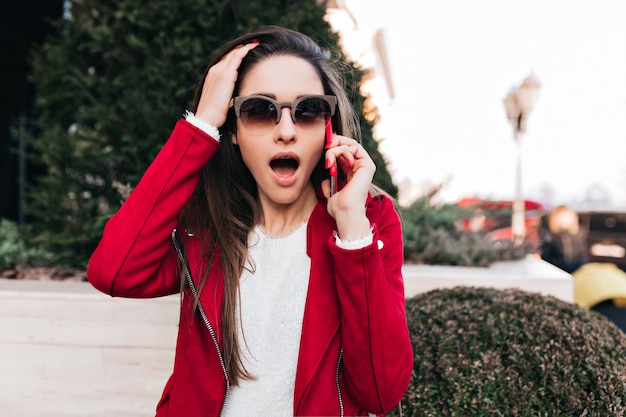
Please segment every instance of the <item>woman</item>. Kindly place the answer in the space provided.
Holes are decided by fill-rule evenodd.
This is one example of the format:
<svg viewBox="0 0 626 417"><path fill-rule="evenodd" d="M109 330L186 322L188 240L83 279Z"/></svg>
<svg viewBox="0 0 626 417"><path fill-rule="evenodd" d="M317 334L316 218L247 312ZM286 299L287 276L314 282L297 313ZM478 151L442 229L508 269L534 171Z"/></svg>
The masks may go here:
<svg viewBox="0 0 626 417"><path fill-rule="evenodd" d="M156 416L322 416L382 414L395 407L405 393L412 370L413 356L406 322L402 274L403 246L400 219L389 197L369 192L376 165L360 144L353 138L356 119L328 54L302 33L270 26L230 42L214 54L200 84L190 112L176 124L172 134L126 202L108 222L101 241L90 260L87 275L94 287L115 297L155 297L182 292L181 314L173 373L165 387ZM339 175L341 188L332 192L328 172Z"/></svg>

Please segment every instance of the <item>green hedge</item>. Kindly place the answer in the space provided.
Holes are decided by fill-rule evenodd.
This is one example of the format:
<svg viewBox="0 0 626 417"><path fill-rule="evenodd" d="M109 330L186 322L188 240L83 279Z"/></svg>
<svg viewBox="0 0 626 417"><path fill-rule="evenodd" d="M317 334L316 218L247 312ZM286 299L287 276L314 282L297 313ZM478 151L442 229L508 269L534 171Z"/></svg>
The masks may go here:
<svg viewBox="0 0 626 417"><path fill-rule="evenodd" d="M606 317L552 297L515 290L501 290L467 287L429 291L407 300L407 317L415 355L414 373L411 384L402 402L403 416L583 416L592 417L622 416L626 414L626 335ZM399 415L397 409L390 415Z"/></svg>

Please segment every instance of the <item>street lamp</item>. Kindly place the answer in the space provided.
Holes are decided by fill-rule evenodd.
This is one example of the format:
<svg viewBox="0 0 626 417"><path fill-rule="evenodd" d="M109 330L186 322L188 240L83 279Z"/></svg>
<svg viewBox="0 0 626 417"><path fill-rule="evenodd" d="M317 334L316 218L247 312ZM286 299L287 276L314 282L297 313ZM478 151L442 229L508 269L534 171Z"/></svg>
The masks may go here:
<svg viewBox="0 0 626 417"><path fill-rule="evenodd" d="M527 120L534 107L541 85L535 74L532 74L525 78L519 87L514 87L507 95L503 101L507 116L513 127L513 138L516 145L517 154L516 169L515 196L512 213L512 238L515 244L521 244L525 237L526 232L525 227L525 202L522 196L521 178L522 174L521 151L521 136L526 130Z"/></svg>

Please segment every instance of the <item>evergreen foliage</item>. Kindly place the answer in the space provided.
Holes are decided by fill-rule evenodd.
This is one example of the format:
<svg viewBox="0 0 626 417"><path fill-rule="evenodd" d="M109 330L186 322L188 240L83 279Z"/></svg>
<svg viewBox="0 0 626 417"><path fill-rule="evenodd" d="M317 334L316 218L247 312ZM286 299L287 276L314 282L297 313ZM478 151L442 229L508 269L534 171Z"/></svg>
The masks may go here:
<svg viewBox="0 0 626 417"><path fill-rule="evenodd" d="M345 63L348 92L359 110L366 101L358 89L366 73L341 54L338 37L324 19L326 3L312 0L294 2L281 0L252 1L150 0L70 0L70 17L54 22L55 34L33 53L31 78L36 90L36 114L39 127L29 140L32 161L45 172L30 189L27 207L30 222L35 229L38 243L56 255L55 263L70 266L84 266L100 237L103 226L138 180L190 103L208 55L223 43L260 26L271 24L293 28L309 35ZM397 193L372 134L376 111L362 116L362 140L378 166L375 182L393 196Z"/></svg>
<svg viewBox="0 0 626 417"><path fill-rule="evenodd" d="M557 417L583 416L590 417L626 416L626 335L606 317L552 297L513 289L501 290L485 288L458 287L430 291L407 300L406 312L415 358L413 378L402 402L403 416L410 417L466 416ZM390 415L398 415L397 409Z"/></svg>
<svg viewBox="0 0 626 417"><path fill-rule="evenodd" d="M8 268L19 267L26 265L31 265L35 266L44 265L52 259L52 255L44 251L35 245L31 245L25 237L29 235L28 230L28 226L21 226L11 221L4 219L0 219L0 271Z"/></svg>

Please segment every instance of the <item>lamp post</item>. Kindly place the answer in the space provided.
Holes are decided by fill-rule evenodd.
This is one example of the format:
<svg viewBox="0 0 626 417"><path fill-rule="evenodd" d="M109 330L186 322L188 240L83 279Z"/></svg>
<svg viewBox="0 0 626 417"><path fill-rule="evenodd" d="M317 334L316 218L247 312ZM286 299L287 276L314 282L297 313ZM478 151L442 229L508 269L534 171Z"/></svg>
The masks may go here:
<svg viewBox="0 0 626 417"><path fill-rule="evenodd" d="M532 111L539 92L541 84L535 75L531 74L523 80L519 87L514 87L506 96L503 101L507 116L513 127L513 137L516 147L516 162L515 195L512 213L512 238L515 244L521 244L525 237L526 232L525 221L525 202L522 196L522 182L521 184L522 172L521 138L526 129L527 120L529 115Z"/></svg>

